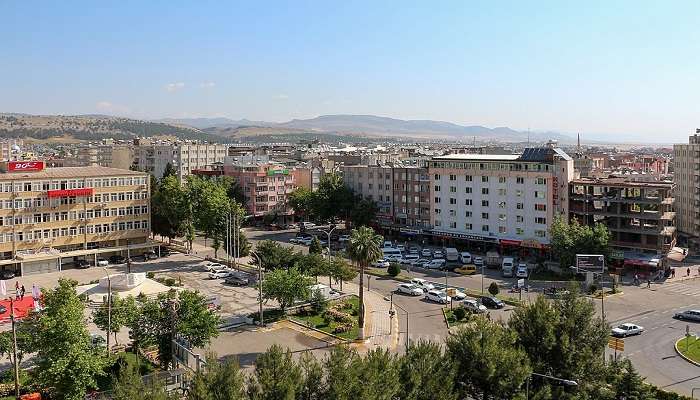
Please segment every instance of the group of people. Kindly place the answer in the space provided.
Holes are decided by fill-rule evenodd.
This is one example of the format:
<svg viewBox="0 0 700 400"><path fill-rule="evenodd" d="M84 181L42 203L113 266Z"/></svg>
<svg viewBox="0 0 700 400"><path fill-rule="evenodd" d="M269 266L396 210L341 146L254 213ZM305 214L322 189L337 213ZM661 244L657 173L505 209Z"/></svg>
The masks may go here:
<svg viewBox="0 0 700 400"><path fill-rule="evenodd" d="M21 285L21 287L18 281L16 282L15 283L15 291L16 295L15 300L18 300L23 299L26 291L24 285Z"/></svg>

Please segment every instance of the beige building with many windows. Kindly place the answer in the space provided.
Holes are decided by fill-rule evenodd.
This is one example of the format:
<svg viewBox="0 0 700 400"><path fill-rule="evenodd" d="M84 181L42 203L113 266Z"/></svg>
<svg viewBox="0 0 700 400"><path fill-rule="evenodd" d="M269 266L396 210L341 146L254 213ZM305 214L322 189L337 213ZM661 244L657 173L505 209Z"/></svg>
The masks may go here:
<svg viewBox="0 0 700 400"><path fill-rule="evenodd" d="M0 174L0 270L26 274L60 270L80 259L94 264L98 255L107 256L130 250L137 251L154 246L148 241L150 230L150 190L149 175L145 173L99 166L50 168L44 169L41 161L18 163L5 163Z"/></svg>
<svg viewBox="0 0 700 400"><path fill-rule="evenodd" d="M675 209L678 213L676 222L678 230L682 234L685 244L695 249L700 248L700 208L700 128L695 135L689 137L689 144L674 144L674 150L673 161L674 165L673 178L676 185L674 194L675 200Z"/></svg>

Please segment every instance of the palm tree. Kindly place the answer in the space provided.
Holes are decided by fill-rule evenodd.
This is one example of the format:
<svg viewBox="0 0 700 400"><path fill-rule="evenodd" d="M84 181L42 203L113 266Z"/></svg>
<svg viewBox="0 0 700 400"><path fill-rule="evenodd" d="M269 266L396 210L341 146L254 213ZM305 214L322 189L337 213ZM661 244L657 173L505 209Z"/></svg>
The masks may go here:
<svg viewBox="0 0 700 400"><path fill-rule="evenodd" d="M359 316L358 320L359 330L359 338L364 340L364 269L374 262L382 257L381 244L383 240L381 236L376 234L371 228L364 226L352 230L348 251L350 259L357 263L360 269L359 284Z"/></svg>

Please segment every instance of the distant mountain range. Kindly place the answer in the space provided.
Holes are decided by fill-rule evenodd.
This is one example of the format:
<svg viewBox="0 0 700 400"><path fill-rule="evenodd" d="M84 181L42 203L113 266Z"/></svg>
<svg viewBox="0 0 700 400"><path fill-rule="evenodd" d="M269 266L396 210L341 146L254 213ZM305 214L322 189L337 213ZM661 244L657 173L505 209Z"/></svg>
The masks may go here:
<svg viewBox="0 0 700 400"><path fill-rule="evenodd" d="M220 118L166 119L158 121L199 128L211 133L229 137L244 136L253 128L266 128L266 132L271 130L290 131L296 133L304 131L341 134L351 134L372 137L412 137L426 139L461 140L471 140L475 135L478 139L509 142L530 140L535 141L543 141L552 139L567 143L575 143L575 138L555 132L529 132L519 131L506 127L489 128L482 126L465 126L443 121L423 120L405 120L369 115L324 115L310 119L296 119L281 123Z"/></svg>

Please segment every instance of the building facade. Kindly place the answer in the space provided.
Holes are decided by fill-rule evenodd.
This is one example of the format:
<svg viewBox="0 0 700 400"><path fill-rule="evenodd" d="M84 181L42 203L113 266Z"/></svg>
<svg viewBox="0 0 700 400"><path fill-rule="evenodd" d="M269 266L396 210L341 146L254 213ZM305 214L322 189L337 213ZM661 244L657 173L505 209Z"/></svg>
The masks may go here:
<svg viewBox="0 0 700 400"><path fill-rule="evenodd" d="M688 144L675 144L673 150L673 178L676 185L674 197L675 197L675 208L677 212L677 227L681 235L688 239L688 245L696 249L700 248L700 244L698 240L700 233L700 128L695 135L690 136Z"/></svg>
<svg viewBox="0 0 700 400"><path fill-rule="evenodd" d="M59 270L79 258L96 258L98 254L115 254L129 247L135 250L153 246L147 240L150 233L150 190L149 175L145 173L97 166L83 167L44 168L43 161L17 163L6 163L0 173L0 267L24 274Z"/></svg>
<svg viewBox="0 0 700 400"><path fill-rule="evenodd" d="M396 166L392 169L393 173L393 207L394 227L398 227L400 233L414 234L418 235L431 228L430 211L431 207L430 198L430 190L431 182L427 167L409 166Z"/></svg>
<svg viewBox="0 0 700 400"><path fill-rule="evenodd" d="M378 208L377 217L377 221L379 225L391 225L393 222L393 183L392 179L393 175L393 168L389 166L365 165L346 165L340 167L344 182L347 187L354 191L355 194L376 202Z"/></svg>
<svg viewBox="0 0 700 400"><path fill-rule="evenodd" d="M162 176L165 170L167 164L171 164L177 172L178 179L182 179L191 174L191 170L202 169L217 163L223 163L228 153L228 145L210 144L166 143L152 143L147 140L140 139L135 143L134 150L134 165L138 170L151 173L158 178Z"/></svg>
<svg viewBox="0 0 700 400"><path fill-rule="evenodd" d="M134 149L130 146L102 145L90 146L79 147L77 150L76 164L80 166L101 166L122 169L128 169L133 165L134 157Z"/></svg>
<svg viewBox="0 0 700 400"><path fill-rule="evenodd" d="M581 178L572 181L569 186L570 218L578 220L582 224L592 226L598 222L607 226L611 234L610 245L618 249L657 254L665 254L676 244L676 233L673 191L674 183L653 183L631 182L622 178L590 179Z"/></svg>
<svg viewBox="0 0 700 400"><path fill-rule="evenodd" d="M568 215L568 182L573 178L574 168L572 158L557 147L528 148L520 155L453 154L433 158L428 164L428 174L431 179L430 200L432 235L436 238L466 240L507 246L541 249L549 245L549 228L555 215Z"/></svg>

